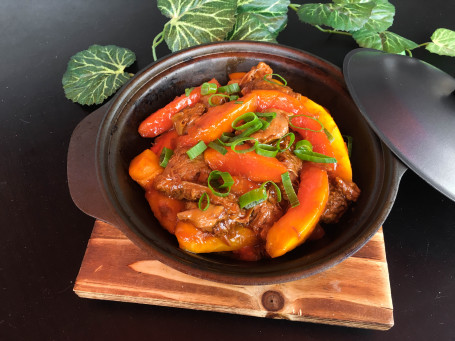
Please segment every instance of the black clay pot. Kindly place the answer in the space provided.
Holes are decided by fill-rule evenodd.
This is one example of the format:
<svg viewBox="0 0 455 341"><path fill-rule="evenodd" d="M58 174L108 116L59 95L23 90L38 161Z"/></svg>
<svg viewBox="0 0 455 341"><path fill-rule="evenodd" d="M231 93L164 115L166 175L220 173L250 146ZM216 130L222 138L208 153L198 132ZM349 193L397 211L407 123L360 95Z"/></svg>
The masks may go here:
<svg viewBox="0 0 455 341"><path fill-rule="evenodd" d="M71 195L77 206L89 215L110 223L118 228L137 245L165 264L190 275L214 281L235 284L268 284L288 281L306 277L332 267L357 251L374 235L386 218L395 199L400 178L406 168L396 159L371 130L349 95L340 69L327 62L305 52L275 44L245 42L226 42L195 47L169 56L153 64L138 74L108 103L84 119L75 130L70 142L68 158L68 178ZM161 227L153 215L144 196L144 191L128 176L128 167L132 158L151 145L151 140L140 137L137 131L139 123L150 114L184 92L185 88L198 85L214 76L221 84L226 82L228 73L247 70L263 60L287 80L292 88L329 109L342 133L353 137L353 148L352 161L354 180L362 190L360 199L338 224L328 227L324 238L315 242L309 241L282 257L254 262L245 262L214 254L191 254L179 249L176 238Z"/></svg>

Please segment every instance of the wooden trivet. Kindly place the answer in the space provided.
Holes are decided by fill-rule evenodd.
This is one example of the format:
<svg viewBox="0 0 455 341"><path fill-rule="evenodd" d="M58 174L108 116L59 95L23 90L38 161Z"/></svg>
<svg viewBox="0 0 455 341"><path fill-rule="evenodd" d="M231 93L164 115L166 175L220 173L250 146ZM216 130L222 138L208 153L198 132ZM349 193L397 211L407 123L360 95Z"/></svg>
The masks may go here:
<svg viewBox="0 0 455 341"><path fill-rule="evenodd" d="M105 300L109 300L247 315L354 327L383 330L393 327L393 311L385 249L382 229L360 250L356 254L334 267L324 272L301 280L275 285L248 286L221 284L189 276L173 269L149 257L114 227L100 221L96 221L74 288L75 293L80 297Z"/></svg>

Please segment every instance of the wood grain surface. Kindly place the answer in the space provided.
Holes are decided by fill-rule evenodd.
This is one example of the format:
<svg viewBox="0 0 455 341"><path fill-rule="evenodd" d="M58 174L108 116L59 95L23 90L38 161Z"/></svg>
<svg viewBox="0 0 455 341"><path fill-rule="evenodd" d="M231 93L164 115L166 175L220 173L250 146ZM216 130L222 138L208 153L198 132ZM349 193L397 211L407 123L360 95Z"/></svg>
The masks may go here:
<svg viewBox="0 0 455 341"><path fill-rule="evenodd" d="M177 271L149 257L113 226L100 221L96 221L74 288L75 293L80 297L105 300L111 300L236 314L347 326L372 329L387 330L393 326L393 311L388 272L382 229L360 250L356 254L334 267L324 272L301 280L276 285L247 286L223 284L196 278Z"/></svg>

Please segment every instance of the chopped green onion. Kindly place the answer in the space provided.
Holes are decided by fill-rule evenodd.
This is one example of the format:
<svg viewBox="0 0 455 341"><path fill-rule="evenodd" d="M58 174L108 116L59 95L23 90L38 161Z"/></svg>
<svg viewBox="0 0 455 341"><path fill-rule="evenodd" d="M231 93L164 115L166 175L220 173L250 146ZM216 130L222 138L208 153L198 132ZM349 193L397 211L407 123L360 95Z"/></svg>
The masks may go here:
<svg viewBox="0 0 455 341"><path fill-rule="evenodd" d="M241 101L237 101L233 103L237 104L242 104L245 102Z"/></svg>
<svg viewBox="0 0 455 341"><path fill-rule="evenodd" d="M330 132L324 127L324 129L323 130L329 141L331 144L334 140L334 138Z"/></svg>
<svg viewBox="0 0 455 341"><path fill-rule="evenodd" d="M192 88L186 88L185 91L185 95L188 97L191 93L194 88L195 87L190 87Z"/></svg>
<svg viewBox="0 0 455 341"><path fill-rule="evenodd" d="M213 83L208 83L206 82L202 84L201 89L201 95L205 95L212 94L216 93L217 89L217 85Z"/></svg>
<svg viewBox="0 0 455 341"><path fill-rule="evenodd" d="M234 181L231 175L227 172L223 172L215 170L210 173L208 179L208 186L214 195L222 197L226 197L230 192L231 187L234 183ZM226 189L226 192L219 192L218 189ZM220 178L223 182L224 183L220 184L219 185Z"/></svg>
<svg viewBox="0 0 455 341"><path fill-rule="evenodd" d="M314 132L322 132L325 128L323 124L316 118L308 115L302 114L298 114L300 115L293 115L289 117L289 125L295 129L299 129L306 130ZM321 128L322 129L316 130L315 130L308 128L302 127L298 127L293 124L292 124L291 120L296 117L300 117L303 116L311 119L315 121L320 124Z"/></svg>
<svg viewBox="0 0 455 341"><path fill-rule="evenodd" d="M261 186L261 187L250 191L246 193L239 197L239 205L241 209L249 209L263 202L267 199L267 193L265 189Z"/></svg>
<svg viewBox="0 0 455 341"><path fill-rule="evenodd" d="M287 82L281 75L277 74L265 74L263 78L264 80L273 84L276 84L282 86L286 86L287 84ZM278 82L274 82L273 79L273 77L271 80L267 78L269 76L275 76L279 78L283 81L284 84L279 84Z"/></svg>
<svg viewBox="0 0 455 341"><path fill-rule="evenodd" d="M227 132L223 133L222 134L219 139L219 140L222 144L226 146L230 146L231 145L230 141L233 141L231 140L237 136L233 133L225 133Z"/></svg>
<svg viewBox="0 0 455 341"><path fill-rule="evenodd" d="M208 143L208 147L209 147L217 151L223 155L225 155L227 152L226 148L224 146L217 142L212 141Z"/></svg>
<svg viewBox="0 0 455 341"><path fill-rule="evenodd" d="M302 160L306 161L310 161L320 163L335 163L338 161L334 158L320 153L313 152L313 147L310 141L306 140L302 140L297 142L295 147L294 154Z"/></svg>
<svg viewBox="0 0 455 341"><path fill-rule="evenodd" d="M203 211L206 211L209 207L210 203L210 199L207 193L205 191L200 198L198 202L198 208ZM205 201L206 201L206 205L204 207L202 206L204 202Z"/></svg>
<svg viewBox="0 0 455 341"><path fill-rule="evenodd" d="M259 188L252 190L246 193L239 197L239 205L241 209L249 209L267 200L267 195L266 186L269 182L275 187L278 201L279 203L281 200L281 192L278 186L272 181L267 181L262 184Z"/></svg>
<svg viewBox="0 0 455 341"><path fill-rule="evenodd" d="M352 142L353 138L351 136L347 135L343 135L343 137L347 144L348 154L349 158L351 158L352 148Z"/></svg>
<svg viewBox="0 0 455 341"><path fill-rule="evenodd" d="M294 154L302 160L306 161L310 161L318 163L336 163L337 161L335 158L322 154L310 151L306 151L302 149L296 149L295 151L294 149Z"/></svg>
<svg viewBox="0 0 455 341"><path fill-rule="evenodd" d="M262 144L258 143L256 147L256 153L259 155L269 157L274 157L277 155L278 151L277 147L275 146L270 145L266 144Z"/></svg>
<svg viewBox="0 0 455 341"><path fill-rule="evenodd" d="M281 175L283 186L284 188L291 205L291 207L295 207L299 205L300 203L297 196L295 192L291 181L290 178L289 172L286 172Z"/></svg>
<svg viewBox="0 0 455 341"><path fill-rule="evenodd" d="M279 152L283 152L291 148L291 147L295 140L295 134L291 132L283 136L278 140L276 145L278 149ZM281 144L284 140L284 139L289 136L289 142L285 148L281 148Z"/></svg>
<svg viewBox="0 0 455 341"><path fill-rule="evenodd" d="M229 95L221 94L212 94L209 98L208 102L210 106L215 106L217 105L212 103L212 98L215 97L223 97L227 98L231 97Z"/></svg>
<svg viewBox="0 0 455 341"><path fill-rule="evenodd" d="M258 143L258 142L256 139L248 137L241 137L243 138L239 138L232 142L231 147L231 148L234 152L242 154L245 153L255 150ZM254 145L251 147L247 149L240 150L236 150L235 147L240 144L242 144L246 141L254 141Z"/></svg>
<svg viewBox="0 0 455 341"><path fill-rule="evenodd" d="M229 100L232 101L234 101L238 99L240 97L237 95L231 95L230 97L229 95ZM235 102L236 104L238 103L236 102ZM241 103L243 103L242 101Z"/></svg>
<svg viewBox="0 0 455 341"><path fill-rule="evenodd" d="M277 201L280 202L281 202L282 197L281 196L281 191L276 183L272 181L266 181L260 186L263 187L265 190L266 185L270 183L275 187L277 197Z"/></svg>
<svg viewBox="0 0 455 341"><path fill-rule="evenodd" d="M218 88L218 92L223 93L231 94L240 92L241 89L240 88L238 83L231 83L233 84L229 84L225 86L223 86Z"/></svg>
<svg viewBox="0 0 455 341"><path fill-rule="evenodd" d="M202 141L201 141L191 148L186 152L190 159L193 159L203 153L207 148L206 144Z"/></svg>
<svg viewBox="0 0 455 341"><path fill-rule="evenodd" d="M249 127L240 134L235 137L234 140L240 138L244 137L248 137L254 133L262 129L263 125L263 120L260 120L260 119L254 123L255 124Z"/></svg>
<svg viewBox="0 0 455 341"><path fill-rule="evenodd" d="M231 127L236 130L243 130L248 128L254 125L259 119L254 112L249 112L242 115L237 118L232 122ZM246 122L245 123L239 126L236 124L242 121Z"/></svg>
<svg viewBox="0 0 455 341"><path fill-rule="evenodd" d="M313 147L310 141L306 140L301 140L297 142L295 148L297 150L301 150L308 151L312 152L313 151Z"/></svg>
<svg viewBox="0 0 455 341"><path fill-rule="evenodd" d="M162 167L166 167L170 159L173 154L173 150L169 149L166 147L164 147L161 152L160 157L160 161L159 165Z"/></svg>

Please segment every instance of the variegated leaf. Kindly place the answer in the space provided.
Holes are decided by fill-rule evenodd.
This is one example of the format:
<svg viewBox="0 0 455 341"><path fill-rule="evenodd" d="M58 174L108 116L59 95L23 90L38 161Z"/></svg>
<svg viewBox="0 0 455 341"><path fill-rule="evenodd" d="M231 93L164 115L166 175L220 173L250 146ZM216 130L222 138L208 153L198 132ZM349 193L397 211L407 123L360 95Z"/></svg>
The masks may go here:
<svg viewBox="0 0 455 341"><path fill-rule="evenodd" d="M448 29L440 28L435 31L431 37L432 42L427 45L426 48L429 51L436 54L455 57L455 31L454 31Z"/></svg>
<svg viewBox="0 0 455 341"><path fill-rule="evenodd" d="M250 40L257 41L276 42L275 35L269 31L268 27L263 23L256 14L252 13L243 13L238 15L234 29L228 36L229 40Z"/></svg>
<svg viewBox="0 0 455 341"><path fill-rule="evenodd" d="M135 54L128 49L110 45L107 46L93 45L86 50L79 52L70 58L66 72L63 76L62 82L66 97L74 102L85 105L100 104L131 78L131 74L124 72L124 69L132 64L135 60Z"/></svg>
<svg viewBox="0 0 455 341"><path fill-rule="evenodd" d="M158 0L158 7L162 13L171 19L165 25L163 32L165 40L170 50L174 52L189 47L211 42L224 40L234 26L237 0Z"/></svg>
<svg viewBox="0 0 455 341"><path fill-rule="evenodd" d="M246 14L244 13L254 14L257 20L261 21L264 26L276 37L285 27L287 22L287 13L290 2L289 0L238 0L237 7L237 13L240 14Z"/></svg>
<svg viewBox="0 0 455 341"><path fill-rule="evenodd" d="M331 27L336 30L345 31L355 31L361 29L371 16L372 11L375 6L374 2L371 1L363 3L341 3L319 4L307 4L300 6L297 12L300 20L313 25L323 25Z"/></svg>
<svg viewBox="0 0 455 341"><path fill-rule="evenodd" d="M389 31L386 31L378 33L373 31L365 30L360 30L353 33L353 37L356 41L361 47L371 48L384 51L390 53L400 53L408 49L413 49L419 46L414 42Z"/></svg>

